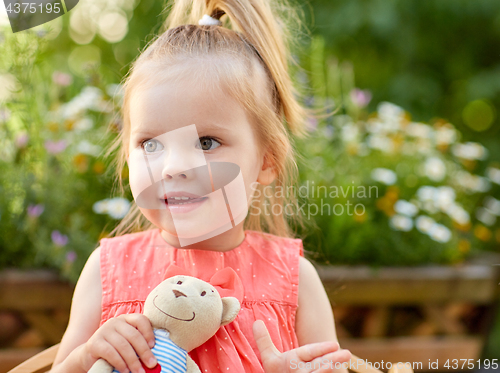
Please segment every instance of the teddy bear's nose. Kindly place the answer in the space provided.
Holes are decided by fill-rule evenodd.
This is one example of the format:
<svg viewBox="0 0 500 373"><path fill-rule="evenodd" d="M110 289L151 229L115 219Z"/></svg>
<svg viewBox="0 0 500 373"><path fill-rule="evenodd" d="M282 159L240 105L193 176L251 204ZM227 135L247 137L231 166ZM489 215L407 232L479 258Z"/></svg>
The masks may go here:
<svg viewBox="0 0 500 373"><path fill-rule="evenodd" d="M176 290L173 290L173 292L176 298L180 297L181 296L186 297L186 295L180 291Z"/></svg>

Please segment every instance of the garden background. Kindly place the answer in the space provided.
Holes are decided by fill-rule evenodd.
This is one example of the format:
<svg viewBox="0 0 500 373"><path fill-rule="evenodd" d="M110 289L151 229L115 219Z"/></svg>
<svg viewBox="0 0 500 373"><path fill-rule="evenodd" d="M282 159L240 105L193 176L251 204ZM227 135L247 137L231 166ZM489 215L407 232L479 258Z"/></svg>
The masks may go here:
<svg viewBox="0 0 500 373"><path fill-rule="evenodd" d="M326 263L385 265L416 265L432 263L458 265L481 251L498 251L500 244L500 128L497 109L500 102L500 3L496 0L312 0L300 6L313 37L302 34L292 55L302 68L292 67L292 74L302 94L304 104L313 109L336 110L334 116L308 119L309 137L296 143L302 156L300 168L301 185L332 186L377 186L378 196L324 196L329 204L361 203L365 208L362 214L312 214L304 231L305 245L315 259ZM82 0L70 13L35 29L12 34L3 10L0 31L0 268L50 267L75 282L88 255L128 210L131 194L120 195L114 183L112 161L101 154L119 127L120 82L131 61L161 27L163 3L155 0ZM500 322L496 323L484 356L500 357ZM320 198L309 196L308 203L320 203Z"/></svg>

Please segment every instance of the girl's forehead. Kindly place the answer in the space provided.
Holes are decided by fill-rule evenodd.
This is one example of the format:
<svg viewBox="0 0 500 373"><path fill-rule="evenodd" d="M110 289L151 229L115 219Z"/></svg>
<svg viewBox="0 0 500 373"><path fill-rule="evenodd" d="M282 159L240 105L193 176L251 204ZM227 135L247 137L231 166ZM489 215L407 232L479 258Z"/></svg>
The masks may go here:
<svg viewBox="0 0 500 373"><path fill-rule="evenodd" d="M210 127L214 129L224 129L229 124L238 123L246 119L245 111L241 105L221 89L215 87L210 89L205 85L197 84L196 81L183 79L184 80L171 80L157 84L152 84L136 88L132 93L130 103L130 113L131 133L150 131L171 130L196 123L197 128Z"/></svg>

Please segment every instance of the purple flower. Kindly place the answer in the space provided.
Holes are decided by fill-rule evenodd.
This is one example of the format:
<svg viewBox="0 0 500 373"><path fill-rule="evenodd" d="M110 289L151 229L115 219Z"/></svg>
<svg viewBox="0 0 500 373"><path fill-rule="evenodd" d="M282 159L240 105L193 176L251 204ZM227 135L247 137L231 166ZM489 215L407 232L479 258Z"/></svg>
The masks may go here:
<svg viewBox="0 0 500 373"><path fill-rule="evenodd" d="M361 108L366 107L372 99L372 95L370 91L368 90L362 90L358 88L354 88L350 93L350 97L353 103L357 106Z"/></svg>
<svg viewBox="0 0 500 373"><path fill-rule="evenodd" d="M59 71L55 71L52 76L52 79L55 84L62 86L68 86L72 83L73 79L74 78L70 75Z"/></svg>
<svg viewBox="0 0 500 373"><path fill-rule="evenodd" d="M70 263L72 263L76 260L77 256L76 252L74 251L69 251L66 255L66 261Z"/></svg>
<svg viewBox="0 0 500 373"><path fill-rule="evenodd" d="M54 230L51 234L51 238L53 242L56 246L64 246L66 245L68 241L68 237L65 235L61 234L58 230Z"/></svg>
<svg viewBox="0 0 500 373"><path fill-rule="evenodd" d="M24 148L27 144L29 139L29 135L25 132L21 132L23 133L18 134L15 139L15 143L18 148Z"/></svg>
<svg viewBox="0 0 500 373"><path fill-rule="evenodd" d="M304 104L308 107L312 107L314 105L315 101L315 100L314 96L306 96L304 100Z"/></svg>
<svg viewBox="0 0 500 373"><path fill-rule="evenodd" d="M1 108L0 111L0 123L5 122L10 118L11 114L11 112L6 108Z"/></svg>
<svg viewBox="0 0 500 373"><path fill-rule="evenodd" d="M316 130L318 125L318 120L314 117L308 117L306 123L306 127L308 131L312 132Z"/></svg>
<svg viewBox="0 0 500 373"><path fill-rule="evenodd" d="M48 152L52 154L56 154L61 152L64 151L68 144L65 140L56 141L48 140L45 143L45 147Z"/></svg>
<svg viewBox="0 0 500 373"><path fill-rule="evenodd" d="M38 204L34 205L30 204L27 209L27 212L29 216L34 218L39 216L43 213L44 209L44 205L42 204Z"/></svg>

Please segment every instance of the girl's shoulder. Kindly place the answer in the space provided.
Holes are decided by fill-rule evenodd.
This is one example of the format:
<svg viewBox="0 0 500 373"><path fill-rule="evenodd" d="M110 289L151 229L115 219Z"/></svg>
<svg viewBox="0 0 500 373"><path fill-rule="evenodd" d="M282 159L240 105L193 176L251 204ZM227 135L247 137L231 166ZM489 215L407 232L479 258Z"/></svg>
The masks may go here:
<svg viewBox="0 0 500 373"><path fill-rule="evenodd" d="M245 233L247 242L256 250L272 253L281 254L286 253L302 256L304 255L303 248L303 244L302 240L298 238L282 237L268 233L247 230Z"/></svg>
<svg viewBox="0 0 500 373"><path fill-rule="evenodd" d="M101 238L100 243L101 251L119 250L121 251L133 248L144 248L153 247L158 244L158 229L147 230L138 232L130 233L114 237L106 238Z"/></svg>

